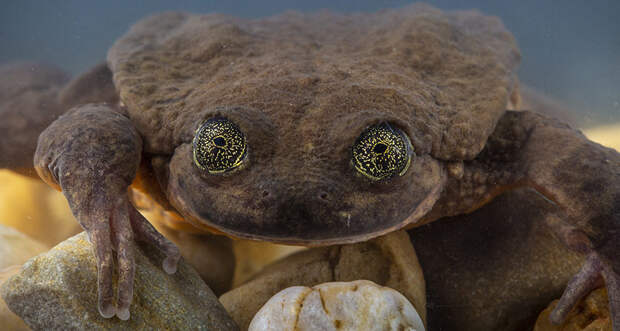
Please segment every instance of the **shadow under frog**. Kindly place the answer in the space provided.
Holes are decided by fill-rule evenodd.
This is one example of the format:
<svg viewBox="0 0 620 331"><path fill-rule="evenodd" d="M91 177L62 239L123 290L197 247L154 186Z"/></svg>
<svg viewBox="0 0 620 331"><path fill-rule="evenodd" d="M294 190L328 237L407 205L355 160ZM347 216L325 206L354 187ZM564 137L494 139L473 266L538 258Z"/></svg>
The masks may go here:
<svg viewBox="0 0 620 331"><path fill-rule="evenodd" d="M553 208L544 198L527 189L521 189L504 194L480 209L468 215L451 217L408 231L423 268L427 291L428 329L433 330L524 330L531 329L539 313L553 300L560 296L566 284L584 262L584 257L566 247L545 222L545 217Z"/></svg>

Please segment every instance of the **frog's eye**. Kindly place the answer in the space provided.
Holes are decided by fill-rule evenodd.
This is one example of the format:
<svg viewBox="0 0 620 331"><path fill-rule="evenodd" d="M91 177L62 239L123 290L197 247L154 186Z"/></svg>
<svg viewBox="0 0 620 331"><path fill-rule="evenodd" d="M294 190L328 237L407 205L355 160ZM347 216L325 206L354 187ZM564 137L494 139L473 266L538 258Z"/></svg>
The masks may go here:
<svg viewBox="0 0 620 331"><path fill-rule="evenodd" d="M352 163L357 171L368 178L375 181L385 180L397 175L401 176L404 175L410 165L413 149L409 138L403 131L384 122L379 124L373 125L364 130L353 145L352 152Z"/></svg>
<svg viewBox="0 0 620 331"><path fill-rule="evenodd" d="M210 119L203 123L198 129L193 140L193 156L195 164L201 169L207 171L211 174L219 174L233 170L240 166L246 158L247 152L246 137L236 124L225 118L218 117Z"/></svg>

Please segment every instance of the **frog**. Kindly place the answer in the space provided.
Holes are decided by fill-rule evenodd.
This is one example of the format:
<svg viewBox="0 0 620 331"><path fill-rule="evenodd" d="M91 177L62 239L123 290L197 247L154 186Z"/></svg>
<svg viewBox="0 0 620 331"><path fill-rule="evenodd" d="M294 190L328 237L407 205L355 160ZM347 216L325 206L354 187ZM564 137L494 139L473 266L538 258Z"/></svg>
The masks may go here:
<svg viewBox="0 0 620 331"><path fill-rule="evenodd" d="M99 310L102 317L128 319L133 294L134 241L150 242L164 253L163 270L174 274L180 255L178 248L155 230L132 203L131 190L143 192L178 217L178 230L225 234L229 237L305 246L340 245L368 240L401 229L412 229L449 216L471 213L505 191L526 187L554 207L544 221L568 247L586 256L583 266L570 282L550 318L559 324L582 297L598 286L607 285L615 330L620 330L620 257L618 253L620 226L620 154L588 140L583 134L560 121L522 108L517 71L521 56L514 38L497 17L486 16L477 11L446 12L424 4L413 4L402 8L352 14L290 12L262 19L243 19L219 14L161 13L139 21L109 49L106 63L53 91L65 101L51 101L62 114L40 133L34 155L24 155L44 181L63 192L75 216L89 236L97 259ZM17 112L13 107L2 107L3 112ZM25 113L25 122L35 111Z"/></svg>

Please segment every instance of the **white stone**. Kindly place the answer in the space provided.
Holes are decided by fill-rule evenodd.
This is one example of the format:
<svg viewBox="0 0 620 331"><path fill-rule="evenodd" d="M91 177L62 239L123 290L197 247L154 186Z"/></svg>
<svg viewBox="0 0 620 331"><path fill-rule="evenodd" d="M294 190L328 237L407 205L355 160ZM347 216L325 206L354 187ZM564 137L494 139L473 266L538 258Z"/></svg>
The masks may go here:
<svg viewBox="0 0 620 331"><path fill-rule="evenodd" d="M422 320L412 304L400 293L390 288L381 286L365 279L351 282L333 282L320 284L312 288L298 286L285 289L273 296L257 313L250 324L249 331L268 330L301 330L398 330L421 331L425 330Z"/></svg>

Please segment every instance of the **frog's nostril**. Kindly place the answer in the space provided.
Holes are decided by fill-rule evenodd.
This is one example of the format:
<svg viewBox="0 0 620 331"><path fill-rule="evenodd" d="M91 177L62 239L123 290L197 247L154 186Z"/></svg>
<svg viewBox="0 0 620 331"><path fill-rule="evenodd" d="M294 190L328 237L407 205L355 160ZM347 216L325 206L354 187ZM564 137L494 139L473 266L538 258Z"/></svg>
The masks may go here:
<svg viewBox="0 0 620 331"><path fill-rule="evenodd" d="M328 196L327 192L321 192L319 194L319 198L322 200L326 200L324 201L328 200L329 194Z"/></svg>
<svg viewBox="0 0 620 331"><path fill-rule="evenodd" d="M270 196L270 192L266 190L263 190L262 193L262 197L265 198L269 197Z"/></svg>

